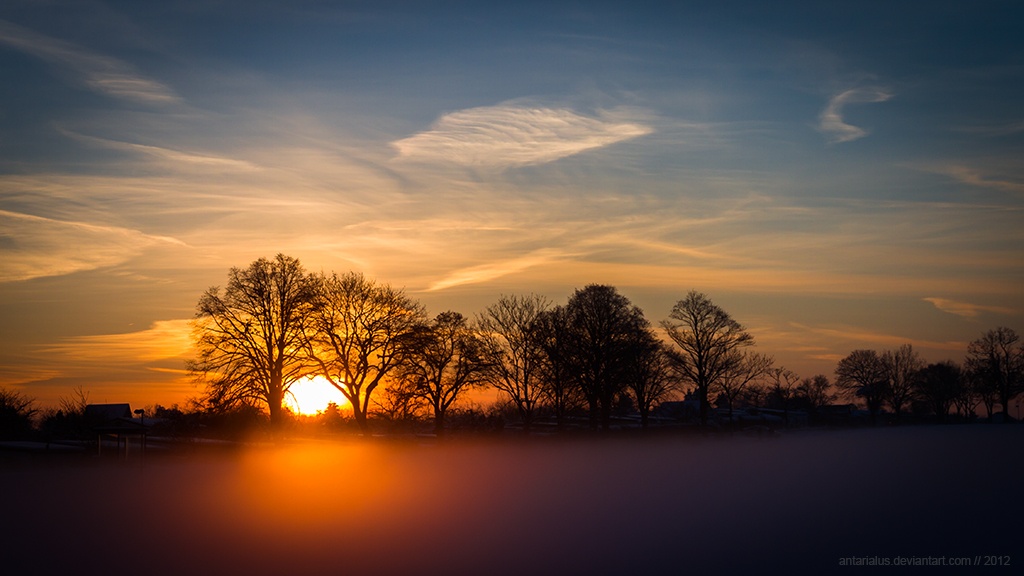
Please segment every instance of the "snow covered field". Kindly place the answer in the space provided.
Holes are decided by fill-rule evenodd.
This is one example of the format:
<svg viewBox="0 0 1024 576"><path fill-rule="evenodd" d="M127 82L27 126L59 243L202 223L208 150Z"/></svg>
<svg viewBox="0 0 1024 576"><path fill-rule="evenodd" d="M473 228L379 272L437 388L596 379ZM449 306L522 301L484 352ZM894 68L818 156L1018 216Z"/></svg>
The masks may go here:
<svg viewBox="0 0 1024 576"><path fill-rule="evenodd" d="M1009 556L1011 567L991 567L986 572L1010 574L1024 564L1022 488L1024 425L975 425L791 433L775 439L698 437L459 443L439 447L376 443L305 444L205 458L149 460L146 466L68 463L10 467L0 472L5 504L0 549L12 573L250 574L681 574L710 570L716 573L835 573L842 558Z"/></svg>

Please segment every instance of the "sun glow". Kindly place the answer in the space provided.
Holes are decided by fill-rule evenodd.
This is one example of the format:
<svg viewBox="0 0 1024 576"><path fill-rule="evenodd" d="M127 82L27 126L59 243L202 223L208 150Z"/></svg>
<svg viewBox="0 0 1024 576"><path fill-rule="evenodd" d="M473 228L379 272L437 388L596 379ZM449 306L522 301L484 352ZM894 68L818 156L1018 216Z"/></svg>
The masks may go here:
<svg viewBox="0 0 1024 576"><path fill-rule="evenodd" d="M344 395L321 376L312 376L300 380L291 385L289 393L285 395L284 404L293 411L300 414L313 415L326 409L329 403L333 402L340 407L346 406L348 402Z"/></svg>

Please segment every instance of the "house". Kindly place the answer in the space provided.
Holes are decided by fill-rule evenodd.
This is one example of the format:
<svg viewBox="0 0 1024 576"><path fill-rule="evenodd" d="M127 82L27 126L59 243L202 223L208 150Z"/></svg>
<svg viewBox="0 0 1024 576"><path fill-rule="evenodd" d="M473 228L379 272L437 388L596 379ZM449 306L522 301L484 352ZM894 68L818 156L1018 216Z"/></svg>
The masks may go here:
<svg viewBox="0 0 1024 576"><path fill-rule="evenodd" d="M141 454L144 454L146 445L146 437L149 427L132 418L133 413L128 403L119 403L117 404L95 404L87 405L85 411L86 420L93 426L92 430L97 436L97 455L102 455L102 450L104 438L115 437L118 452L124 459L128 459L130 438L137 436Z"/></svg>

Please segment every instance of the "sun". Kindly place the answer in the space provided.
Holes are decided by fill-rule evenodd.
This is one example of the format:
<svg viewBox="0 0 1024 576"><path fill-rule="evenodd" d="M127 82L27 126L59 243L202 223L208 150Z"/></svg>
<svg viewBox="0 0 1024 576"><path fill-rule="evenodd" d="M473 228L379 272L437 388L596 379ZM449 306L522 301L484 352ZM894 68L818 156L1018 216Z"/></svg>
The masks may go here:
<svg viewBox="0 0 1024 576"><path fill-rule="evenodd" d="M290 388L290 393L285 395L284 404L294 412L299 414L312 415L324 410L331 401L341 407L347 405L347 400L342 393L321 376L310 376L295 382Z"/></svg>

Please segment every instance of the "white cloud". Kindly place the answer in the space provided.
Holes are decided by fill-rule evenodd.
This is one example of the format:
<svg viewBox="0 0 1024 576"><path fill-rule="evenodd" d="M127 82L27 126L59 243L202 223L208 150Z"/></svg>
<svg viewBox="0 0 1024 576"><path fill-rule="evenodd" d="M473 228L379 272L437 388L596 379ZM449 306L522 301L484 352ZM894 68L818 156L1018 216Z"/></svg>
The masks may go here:
<svg viewBox="0 0 1024 576"><path fill-rule="evenodd" d="M183 244L176 239L145 234L139 231L123 228L57 220L14 212L0 210L0 252L2 259L0 266L0 283L41 277L61 275L119 264L140 253L144 249L154 245L171 243Z"/></svg>
<svg viewBox="0 0 1024 576"><path fill-rule="evenodd" d="M819 117L818 130L827 136L829 143L839 143L855 140L865 136L869 133L861 128L847 124L842 120L843 108L848 104L882 102L890 99L893 95L882 88L866 87L848 90L832 98Z"/></svg>
<svg viewBox="0 0 1024 576"><path fill-rule="evenodd" d="M964 302L959 302L942 298L931 297L922 299L931 303L938 309L942 311L969 319L977 317L979 313L984 311L1005 314L1016 314L1015 310L1003 307L978 305Z"/></svg>
<svg viewBox="0 0 1024 576"><path fill-rule="evenodd" d="M429 130L392 143L399 150L399 158L431 162L446 162L470 166L494 166L498 167L546 163L590 149L597 148L651 133L653 129L643 124L587 117L566 109L536 108L512 105L473 108L444 115Z"/></svg>
<svg viewBox="0 0 1024 576"><path fill-rule="evenodd" d="M119 98L153 104L177 102L181 100L171 89L156 81L145 78L137 73L132 66L119 60L90 52L79 46L43 35L0 19L0 42L21 51L68 70L84 84L95 91Z"/></svg>

